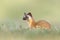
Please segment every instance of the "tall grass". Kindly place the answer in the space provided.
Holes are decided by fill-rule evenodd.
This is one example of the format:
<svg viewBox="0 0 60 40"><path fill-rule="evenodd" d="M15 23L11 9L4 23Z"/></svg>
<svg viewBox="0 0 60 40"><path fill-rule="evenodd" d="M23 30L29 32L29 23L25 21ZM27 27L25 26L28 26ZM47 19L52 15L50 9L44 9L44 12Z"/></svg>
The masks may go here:
<svg viewBox="0 0 60 40"><path fill-rule="evenodd" d="M9 20L9 21L0 22L0 32L5 33L9 33L14 34L18 35L16 34L25 36L29 37L42 36L50 35L51 37L51 35L55 36L56 35L60 35L60 29L57 30L57 26L56 25L56 29L54 25L51 26L51 30L38 29L29 29L29 27L28 26L24 24L24 26L19 22L13 20Z"/></svg>

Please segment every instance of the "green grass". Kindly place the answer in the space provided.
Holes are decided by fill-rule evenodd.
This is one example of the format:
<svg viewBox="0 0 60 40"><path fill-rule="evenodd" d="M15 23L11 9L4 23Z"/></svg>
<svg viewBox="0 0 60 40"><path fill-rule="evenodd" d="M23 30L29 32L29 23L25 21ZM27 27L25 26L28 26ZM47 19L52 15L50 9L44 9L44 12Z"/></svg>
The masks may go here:
<svg viewBox="0 0 60 40"><path fill-rule="evenodd" d="M60 40L59 36L60 38L60 32L55 31L51 30L52 31L43 30L37 29L33 30L25 29L24 28L20 30L15 30L6 32L4 31L0 31L0 36L1 34L0 39L2 38L4 40L41 40L39 39L44 40L57 40L59 38ZM42 33L42 31L43 31L43 32Z"/></svg>
<svg viewBox="0 0 60 40"><path fill-rule="evenodd" d="M8 20L8 21L6 20L6 21L0 22L0 35L2 35L0 37L1 40L40 40L41 39L41 40L57 40L57 39L60 39L59 37L60 37L60 28L57 28L57 25L56 28L55 27L54 25L51 26L51 30L49 31L49 30L44 30L44 29L30 29L28 28L27 23L25 23L21 21L21 23L19 21L15 21L15 20ZM57 31L56 29L58 29ZM22 24L21 24L22 23Z"/></svg>

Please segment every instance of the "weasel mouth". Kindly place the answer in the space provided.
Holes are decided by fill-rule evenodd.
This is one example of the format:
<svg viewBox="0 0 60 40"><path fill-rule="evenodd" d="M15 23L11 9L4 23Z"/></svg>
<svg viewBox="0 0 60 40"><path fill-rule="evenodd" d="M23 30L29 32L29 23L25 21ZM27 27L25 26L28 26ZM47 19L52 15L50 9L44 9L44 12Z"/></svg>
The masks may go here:
<svg viewBox="0 0 60 40"><path fill-rule="evenodd" d="M23 20L26 20L26 18L23 18Z"/></svg>

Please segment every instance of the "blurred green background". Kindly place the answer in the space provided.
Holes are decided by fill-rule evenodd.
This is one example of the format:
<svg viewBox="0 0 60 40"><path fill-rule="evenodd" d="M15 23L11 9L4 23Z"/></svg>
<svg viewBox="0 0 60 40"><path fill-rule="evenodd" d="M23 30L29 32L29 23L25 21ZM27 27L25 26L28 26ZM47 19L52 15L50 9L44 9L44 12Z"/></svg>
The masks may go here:
<svg viewBox="0 0 60 40"><path fill-rule="evenodd" d="M60 1L58 0L0 0L0 20L3 20L7 18L14 19L14 18L18 18L22 19L23 13L26 12L31 12L36 19L46 18L47 19L50 21L56 22L57 20L59 23L60 19L59 16L60 18L59 14L60 16Z"/></svg>
<svg viewBox="0 0 60 40"><path fill-rule="evenodd" d="M45 31L43 34L42 32L34 30L34 31L27 31L23 29L21 30L19 26L22 25L24 27L27 26L27 24L25 24L25 22L23 22L22 18L23 18L24 12L31 12L36 21L41 20L41 19L48 20L54 27L57 26L58 28L60 28L59 26L60 26L59 23L60 23L60 0L0 0L0 31L3 30L2 32L0 32L0 34L1 36L0 37L1 40L40 40L41 39L41 40L45 40L46 39L46 40L57 40L57 39L60 40L60 38L59 38L60 36L59 36L60 34L59 33L60 33L60 31L56 31L56 32L55 31L54 32L53 31L51 33L52 36L51 37L48 31L47 32ZM59 32L59 33L55 34L56 32ZM42 36L47 34L47 36ZM11 31L12 30L14 29L15 31ZM10 33L9 31L11 31L12 33ZM28 39L28 35L30 35ZM35 38L34 35L37 37ZM59 30L59 29L56 29L56 30ZM8 32L6 32L7 30ZM20 35L20 33L22 34ZM11 30L8 30L11 29ZM8 27L8 26L10 26ZM15 30L15 29L17 29ZM3 31L5 31L3 32ZM20 31L22 31L20 32ZM46 32L46 34L45 33ZM48 32L48 34L47 33ZM31 33L29 34L29 33ZM41 33L39 34L39 33ZM23 35L23 34L25 34ZM33 34L35 34L33 35ZM59 34L57 35L57 34ZM41 35L39 36L39 35ZM27 29L28 30L28 29ZM17 31L16 31L17 30ZM37 33L37 34L36 33ZM2 34L2 35L1 34ZM49 34L49 35L48 34ZM53 35L54 34L54 35ZM32 35L33 35L33 36ZM27 37L26 36L27 36ZM48 38L47 38L48 37Z"/></svg>

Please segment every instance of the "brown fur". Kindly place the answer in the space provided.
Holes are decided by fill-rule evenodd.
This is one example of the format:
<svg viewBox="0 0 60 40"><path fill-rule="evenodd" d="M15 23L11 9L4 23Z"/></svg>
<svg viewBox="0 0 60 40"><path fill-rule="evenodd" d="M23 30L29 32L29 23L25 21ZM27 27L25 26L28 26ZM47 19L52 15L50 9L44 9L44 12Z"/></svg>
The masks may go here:
<svg viewBox="0 0 60 40"><path fill-rule="evenodd" d="M42 20L35 22L35 20L33 18L31 13L29 13L25 15L30 15L31 17L31 19L26 18L28 19L26 19L29 24L30 27L33 28L39 28L46 29L50 29L51 27L50 23L46 22L48 21Z"/></svg>

